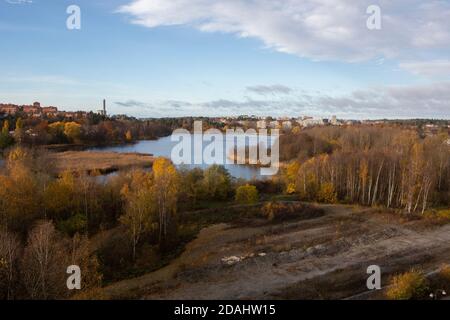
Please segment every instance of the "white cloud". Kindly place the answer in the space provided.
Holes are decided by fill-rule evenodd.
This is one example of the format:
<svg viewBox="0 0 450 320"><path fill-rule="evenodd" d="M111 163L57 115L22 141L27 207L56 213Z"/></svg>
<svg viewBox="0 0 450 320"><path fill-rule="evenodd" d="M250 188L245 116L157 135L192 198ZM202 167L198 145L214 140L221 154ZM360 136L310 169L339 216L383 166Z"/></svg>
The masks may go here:
<svg viewBox="0 0 450 320"><path fill-rule="evenodd" d="M256 99L247 97L237 100L219 99L211 101L200 102L176 101L156 101L149 103L130 101L115 103L122 106L135 107L145 113L146 108L164 115L180 115L215 116L249 114L259 115L290 116L311 115L328 117L334 114L344 118L357 118L362 119L385 118L437 118L450 119L450 82L439 82L434 84L402 86L383 86L364 89L341 95L331 95L319 92L296 92L281 99L266 98Z"/></svg>
<svg viewBox="0 0 450 320"><path fill-rule="evenodd" d="M247 91L260 95L275 95L279 94L284 95L289 94L294 90L289 87L282 85L277 84L275 85L264 85L250 86L246 88Z"/></svg>
<svg viewBox="0 0 450 320"><path fill-rule="evenodd" d="M186 25L207 32L222 32L235 34L242 37L251 37L260 39L265 45L278 51L318 60L362 61L381 58L396 58L400 60L417 59L416 55L438 49L443 49L448 52L450 40L450 2L435 0L426 1L420 0L381 0L377 1L383 15L382 30L371 31L366 28L366 8L375 3L371 0L197 0L135 0L119 8L119 12L130 15L133 23L152 28L161 26Z"/></svg>
<svg viewBox="0 0 450 320"><path fill-rule="evenodd" d="M421 61L405 62L400 64L399 67L411 73L416 75L420 75L429 77L442 76L450 76L450 60L434 60L430 61Z"/></svg>
<svg viewBox="0 0 450 320"><path fill-rule="evenodd" d="M5 0L7 3L12 4L30 4L34 2L31 0Z"/></svg>

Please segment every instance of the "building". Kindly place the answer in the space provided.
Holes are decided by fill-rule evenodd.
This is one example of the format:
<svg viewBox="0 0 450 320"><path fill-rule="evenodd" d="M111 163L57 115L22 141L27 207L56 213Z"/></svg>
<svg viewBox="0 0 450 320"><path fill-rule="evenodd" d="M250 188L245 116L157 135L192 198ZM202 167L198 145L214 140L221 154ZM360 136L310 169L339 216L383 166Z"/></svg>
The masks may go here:
<svg viewBox="0 0 450 320"><path fill-rule="evenodd" d="M31 105L27 105L22 107L22 111L28 115L42 114L42 110L40 106Z"/></svg>
<svg viewBox="0 0 450 320"><path fill-rule="evenodd" d="M292 128L292 122L290 121L283 121L282 124L282 128L285 130L291 130Z"/></svg>
<svg viewBox="0 0 450 320"><path fill-rule="evenodd" d="M298 121L299 124L304 127L320 126L324 125L324 123L323 119L315 119L311 117L303 117L303 119Z"/></svg>
<svg viewBox="0 0 450 320"><path fill-rule="evenodd" d="M261 120L257 121L257 128L262 129L266 129L267 127L267 122L264 120Z"/></svg>
<svg viewBox="0 0 450 320"><path fill-rule="evenodd" d="M103 109L98 111L98 115L99 114L106 117L107 116L106 105L106 99L103 99Z"/></svg>
<svg viewBox="0 0 450 320"><path fill-rule="evenodd" d="M338 125L338 123L336 115L333 115L330 122L331 125Z"/></svg>
<svg viewBox="0 0 450 320"><path fill-rule="evenodd" d="M64 118L71 120L75 119L76 115L75 112L63 112Z"/></svg>
<svg viewBox="0 0 450 320"><path fill-rule="evenodd" d="M2 113L10 115L14 115L20 111L19 107L15 105L7 104L0 104L0 113Z"/></svg>
<svg viewBox="0 0 450 320"><path fill-rule="evenodd" d="M48 107L42 107L42 112L45 116L50 117L57 117L58 115L58 109L55 107L51 107L52 106Z"/></svg>
<svg viewBox="0 0 450 320"><path fill-rule="evenodd" d="M279 121L275 121L277 120L273 121L270 121L269 124L269 128L274 129L280 129L280 125Z"/></svg>

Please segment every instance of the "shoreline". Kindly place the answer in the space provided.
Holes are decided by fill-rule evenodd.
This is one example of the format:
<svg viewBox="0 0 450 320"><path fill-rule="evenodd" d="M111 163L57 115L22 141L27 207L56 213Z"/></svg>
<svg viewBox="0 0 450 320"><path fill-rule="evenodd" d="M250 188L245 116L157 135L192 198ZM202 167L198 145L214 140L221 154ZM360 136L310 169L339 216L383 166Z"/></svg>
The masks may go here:
<svg viewBox="0 0 450 320"><path fill-rule="evenodd" d="M67 151L65 152L53 152L49 155L50 161L54 161L56 165L56 173L60 173L68 171L75 172L83 172L89 174L97 172L103 175L122 170L134 168L148 168L152 167L155 158L152 154L134 153L100 152L90 151Z"/></svg>

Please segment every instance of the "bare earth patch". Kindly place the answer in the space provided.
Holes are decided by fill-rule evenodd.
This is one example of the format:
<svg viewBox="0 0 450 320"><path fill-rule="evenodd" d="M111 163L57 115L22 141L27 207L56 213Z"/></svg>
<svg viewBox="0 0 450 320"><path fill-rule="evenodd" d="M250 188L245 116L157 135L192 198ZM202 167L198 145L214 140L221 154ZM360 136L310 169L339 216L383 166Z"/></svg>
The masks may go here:
<svg viewBox="0 0 450 320"><path fill-rule="evenodd" d="M375 209L338 205L320 205L325 211L325 216L299 221L291 221L273 225L246 227L224 224L216 225L203 229L195 240L190 243L183 254L166 267L139 278L122 281L105 288L105 293L114 298L177 299L344 299L366 291L367 267L372 264L380 265L383 275L382 280L384 286L392 273L408 270L412 266L432 270L441 263L450 261L450 225L427 228L416 228L422 221L405 222L395 215L381 213ZM377 298L376 294L359 296L364 299Z"/></svg>

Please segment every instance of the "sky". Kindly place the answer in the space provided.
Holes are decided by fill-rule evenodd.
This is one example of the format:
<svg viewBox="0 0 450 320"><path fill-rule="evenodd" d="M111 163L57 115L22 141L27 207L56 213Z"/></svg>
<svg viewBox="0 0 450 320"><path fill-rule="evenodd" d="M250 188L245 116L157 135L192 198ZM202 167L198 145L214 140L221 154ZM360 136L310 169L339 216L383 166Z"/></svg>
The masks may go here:
<svg viewBox="0 0 450 320"><path fill-rule="evenodd" d="M0 103L29 104L37 100L44 106L52 105L64 110L99 110L105 97L109 114L126 114L138 117L210 116L250 115L299 117L304 115L360 119L395 118L450 118L450 1L386 0L99 0L0 0ZM71 4L80 7L80 29L69 30L66 23L71 14L66 11ZM380 29L368 28L367 21L377 17L368 8L374 4L380 9Z"/></svg>

